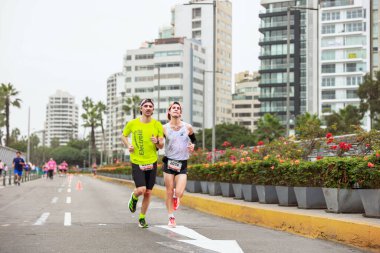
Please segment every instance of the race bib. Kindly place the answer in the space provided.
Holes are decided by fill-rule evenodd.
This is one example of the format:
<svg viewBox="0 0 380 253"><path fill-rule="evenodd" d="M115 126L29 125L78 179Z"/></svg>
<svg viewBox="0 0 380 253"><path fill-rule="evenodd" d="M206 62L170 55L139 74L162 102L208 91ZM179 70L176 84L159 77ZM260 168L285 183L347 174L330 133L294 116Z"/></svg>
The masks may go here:
<svg viewBox="0 0 380 253"><path fill-rule="evenodd" d="M139 165L139 167L142 171L146 171L151 170L154 168L153 164L148 164L144 165Z"/></svg>
<svg viewBox="0 0 380 253"><path fill-rule="evenodd" d="M174 160L169 160L168 163L168 168L174 171L180 172L179 171L181 170L182 166L182 162Z"/></svg>

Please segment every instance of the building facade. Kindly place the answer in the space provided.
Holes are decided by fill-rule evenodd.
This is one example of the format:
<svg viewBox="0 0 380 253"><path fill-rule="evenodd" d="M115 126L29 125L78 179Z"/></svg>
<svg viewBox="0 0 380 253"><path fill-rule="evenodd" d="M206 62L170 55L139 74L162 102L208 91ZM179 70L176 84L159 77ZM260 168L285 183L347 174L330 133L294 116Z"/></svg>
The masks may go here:
<svg viewBox="0 0 380 253"><path fill-rule="evenodd" d="M260 117L260 103L258 99L260 94L259 87L259 76L258 72L249 73L249 71L245 71L239 73L235 75L235 92L232 96L232 115L233 123L249 128L253 132L257 126L257 122Z"/></svg>
<svg viewBox="0 0 380 253"><path fill-rule="evenodd" d="M221 123L231 123L231 96L232 64L232 3L229 1L216 1L216 36L215 40L216 52L215 58L216 74L215 85L216 95L215 99L216 103L216 124ZM205 76L206 82L206 101L213 101L213 47L214 43L213 32L213 1L207 0L192 0L189 4L177 5L172 9L172 24L174 28L174 35L177 37L183 37L192 38L200 41L202 46L206 49L206 72ZM206 128L212 127L212 116L206 117ZM213 108L210 106L206 108L206 115L213 115Z"/></svg>
<svg viewBox="0 0 380 253"><path fill-rule="evenodd" d="M59 140L60 145L65 145L70 139L78 137L78 106L75 102L75 98L68 93L60 90L58 90L55 94L49 97L49 102L46 107L45 137L45 146L50 146L52 140L55 139Z"/></svg>
<svg viewBox="0 0 380 253"><path fill-rule="evenodd" d="M289 109L291 119L306 112L314 113L318 112L318 65L318 38L318 29L317 25L318 21L317 1L297 0L260 0L261 4L265 9L259 15L261 22L259 30L262 35L259 41L261 49L259 58L261 62L260 73L261 78L259 86L260 88L260 99L261 105L260 114L270 113L277 115L283 125L291 121L287 117L287 99L289 95L290 104ZM288 8L290 11L289 49L290 59L288 63L288 31L287 27L288 21ZM287 87L288 81L290 86L289 93L287 91ZM289 67L289 80L288 77L288 65ZM301 8L297 9L296 6Z"/></svg>
<svg viewBox="0 0 380 253"><path fill-rule="evenodd" d="M365 74L371 71L371 58L370 13L370 2L366 0L347 0L345 1L321 1L321 9L320 22L321 26L320 35L321 40L320 55L320 112L322 117L329 115L334 111L338 112L348 105L353 105L358 107L360 103L360 99L357 94L357 90L362 81ZM362 119L362 126L369 131L369 120L367 115Z"/></svg>

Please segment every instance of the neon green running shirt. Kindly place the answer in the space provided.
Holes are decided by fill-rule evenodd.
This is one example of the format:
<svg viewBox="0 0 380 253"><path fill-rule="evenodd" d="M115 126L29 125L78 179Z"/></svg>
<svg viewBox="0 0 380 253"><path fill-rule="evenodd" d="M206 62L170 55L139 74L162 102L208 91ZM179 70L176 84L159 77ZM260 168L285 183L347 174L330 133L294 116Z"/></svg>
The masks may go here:
<svg viewBox="0 0 380 253"><path fill-rule="evenodd" d="M140 165L151 164L157 161L158 157L157 154L157 150L155 144L149 139L153 136L158 137L163 137L163 128L161 122L158 121L152 118L149 123L143 123L140 121L140 117L139 117L128 122L124 128L123 135L127 137L132 133L132 144L134 148L134 152L130 153L130 156L132 163Z"/></svg>

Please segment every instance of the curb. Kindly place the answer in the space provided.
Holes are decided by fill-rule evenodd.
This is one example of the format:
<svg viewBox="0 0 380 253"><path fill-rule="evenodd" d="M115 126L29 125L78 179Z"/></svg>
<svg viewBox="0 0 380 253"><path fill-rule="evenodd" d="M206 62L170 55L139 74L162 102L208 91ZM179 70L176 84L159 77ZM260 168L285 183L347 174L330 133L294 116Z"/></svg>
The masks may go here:
<svg viewBox="0 0 380 253"><path fill-rule="evenodd" d="M210 196L185 192L184 196L181 199L181 204L194 209L207 213L236 221L255 225L277 230L284 231L310 238L327 240L365 249L374 252L380 252L380 225L361 222L354 220L344 220L336 218L325 217L313 214L303 214L292 211L287 212L278 210L272 210L269 208L252 206L242 203L230 203L226 197L222 199L227 201L222 201ZM113 182L125 185L131 188L135 187L134 182L127 180L97 176L100 179L109 182ZM154 196L164 199L166 194L164 187L155 185L152 192Z"/></svg>

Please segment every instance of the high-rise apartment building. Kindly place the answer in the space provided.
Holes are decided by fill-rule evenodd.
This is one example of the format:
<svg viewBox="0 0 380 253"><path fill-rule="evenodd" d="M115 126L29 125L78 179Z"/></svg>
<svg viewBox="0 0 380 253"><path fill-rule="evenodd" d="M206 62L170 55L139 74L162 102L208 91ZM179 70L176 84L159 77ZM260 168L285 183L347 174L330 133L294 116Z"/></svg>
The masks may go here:
<svg viewBox="0 0 380 253"><path fill-rule="evenodd" d="M182 38L169 38L167 39L158 39L151 43L147 43L139 49L132 50L128 50L124 62L124 72L126 84L126 97L130 96L137 95L141 98L153 98L155 106L155 110L154 117L164 123L167 121L166 114L170 102L179 101L183 104L184 108L182 116L183 120L193 125L196 130L203 126L204 115L203 110L204 101L208 101L204 97L204 76L206 51L201 45L199 41Z"/></svg>
<svg viewBox="0 0 380 253"><path fill-rule="evenodd" d="M206 72L205 76L206 82L206 101L213 101L213 50L215 41L216 51L215 57L216 77L215 83L216 97L216 123L231 123L231 102L232 42L232 4L229 0L216 1L216 37L214 41L213 32L213 0L192 0L189 4L177 5L172 9L172 24L174 28L174 36L192 38L200 41L202 46L206 49ZM213 107L209 105L206 109L206 127L210 128L212 124Z"/></svg>
<svg viewBox="0 0 380 253"><path fill-rule="evenodd" d="M260 3L265 9L259 15L261 22L259 30L262 35L259 41L261 49L259 58L261 61L260 73L261 77L260 84L260 99L261 104L260 115L267 113L276 114L282 123L286 125L286 121L298 115L306 112L317 113L318 109L318 43L318 21L318 12L310 9L317 9L317 1L307 0L298 1L294 0L261 0ZM287 30L288 19L287 14L290 6L290 28L289 33L290 43L289 47L290 61L287 60L288 36L288 28ZM289 109L291 118L287 119L287 99L288 95L290 100L290 105ZM290 90L289 94L287 90L288 77L287 70L288 65L290 68L289 74ZM305 9L295 9L296 6L304 8Z"/></svg>
<svg viewBox="0 0 380 253"><path fill-rule="evenodd" d="M245 71L239 73L235 75L235 92L232 96L232 115L233 123L249 128L253 132L256 128L258 119L261 117L259 115L260 111L260 103L258 99L260 94L259 87L259 76L258 72L249 73L249 71Z"/></svg>
<svg viewBox="0 0 380 253"><path fill-rule="evenodd" d="M370 1L366 0L354 0L336 1L327 0L321 1L320 12L321 10L320 21L321 26L320 33L321 42L320 51L320 108L321 116L325 116L330 114L334 111L338 111L349 105L359 106L360 100L357 94L357 90L362 81L365 74L371 71L371 56L370 13ZM368 117L364 116L362 126L368 130L370 126Z"/></svg>
<svg viewBox="0 0 380 253"><path fill-rule="evenodd" d="M50 146L52 140L55 139L59 140L60 145L65 145L69 140L73 138L77 138L78 134L78 106L75 102L75 98L68 93L60 90L58 90L55 94L49 97L49 102L46 107L45 137L45 145Z"/></svg>

